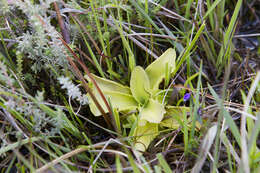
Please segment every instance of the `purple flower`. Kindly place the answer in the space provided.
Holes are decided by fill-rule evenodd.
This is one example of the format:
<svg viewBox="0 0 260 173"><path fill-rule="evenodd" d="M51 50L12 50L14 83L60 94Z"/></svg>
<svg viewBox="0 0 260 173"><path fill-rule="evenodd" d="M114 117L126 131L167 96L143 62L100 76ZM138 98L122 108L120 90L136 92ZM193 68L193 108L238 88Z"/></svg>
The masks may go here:
<svg viewBox="0 0 260 173"><path fill-rule="evenodd" d="M183 98L184 103L185 102L189 100L191 95L190 93L186 93Z"/></svg>

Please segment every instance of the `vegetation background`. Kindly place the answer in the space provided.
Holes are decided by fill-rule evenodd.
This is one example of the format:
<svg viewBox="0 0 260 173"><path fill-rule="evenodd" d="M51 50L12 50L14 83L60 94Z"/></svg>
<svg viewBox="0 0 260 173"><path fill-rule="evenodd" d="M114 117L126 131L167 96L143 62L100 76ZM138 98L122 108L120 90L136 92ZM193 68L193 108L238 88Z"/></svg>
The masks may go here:
<svg viewBox="0 0 260 173"><path fill-rule="evenodd" d="M254 0L95 0L0 0L0 155L1 172L159 172L260 172L260 142L259 138L260 118L260 0ZM113 108L113 101L108 98L104 89L102 101L107 104L108 113L98 107L103 116L94 116L89 108L90 102L101 105L100 96L101 92L96 93L92 90L101 84L97 77L118 83L125 86L129 86L132 73L136 66L147 67L164 53L169 47L177 51L174 69L163 73L164 79L159 86L167 101L166 109L175 108L173 112L169 111L160 125L156 124L156 135L148 133L138 136L136 131L139 121L139 111L121 111ZM148 143L143 151L137 151L135 145L138 140L145 139Z"/></svg>

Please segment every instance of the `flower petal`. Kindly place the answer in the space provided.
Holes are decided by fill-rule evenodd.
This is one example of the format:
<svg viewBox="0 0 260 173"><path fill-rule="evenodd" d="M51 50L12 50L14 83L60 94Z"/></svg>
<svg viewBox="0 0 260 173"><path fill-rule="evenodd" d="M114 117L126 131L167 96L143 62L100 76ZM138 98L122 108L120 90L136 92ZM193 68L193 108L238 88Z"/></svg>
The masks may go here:
<svg viewBox="0 0 260 173"><path fill-rule="evenodd" d="M186 93L183 98L184 103L185 102L189 100L191 95L190 93Z"/></svg>
<svg viewBox="0 0 260 173"><path fill-rule="evenodd" d="M149 101L140 111L140 118L141 120L144 119L151 123L160 123L163 118L163 117L166 112L164 108L164 105L160 103L155 100L151 99L149 99Z"/></svg>

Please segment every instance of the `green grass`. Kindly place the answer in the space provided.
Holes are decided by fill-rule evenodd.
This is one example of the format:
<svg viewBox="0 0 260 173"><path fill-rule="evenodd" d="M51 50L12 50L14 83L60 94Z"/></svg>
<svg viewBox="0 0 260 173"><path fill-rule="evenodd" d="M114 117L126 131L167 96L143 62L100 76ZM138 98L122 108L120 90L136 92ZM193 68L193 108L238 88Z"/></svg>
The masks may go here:
<svg viewBox="0 0 260 173"><path fill-rule="evenodd" d="M11 1L1 0L0 5L0 134L0 165L2 172L43 172L49 170L56 172L149 172L170 172L178 169L179 172L260 172L259 130L260 126L260 91L259 50L259 36L254 37L258 42L253 49L246 49L250 41L247 32L254 32L254 26L245 27L249 22L253 23L259 14L257 10L259 6L255 1L210 0L204 1L186 0L161 1L141 0L120 1L112 0L85 0L81 1L71 0L53 3L33 1ZM164 53L169 48L176 49L176 66L172 74L166 64L165 79L160 85L161 92L152 98L162 101L167 110L174 106L180 106L171 110L163 120L171 120L167 127L159 126L159 134L144 152L136 151L134 147L138 138L135 129L141 125L138 110L130 110L118 111L113 105L113 100L109 99L106 91L99 89L96 96L92 88L100 88L92 75L93 74L129 87L132 70L137 66L145 68ZM91 113L89 105L82 102L87 93L95 103L103 115L95 116ZM61 85L60 77L68 77L67 85ZM191 93L189 101L183 100L184 93ZM69 33L70 43L64 38L64 33ZM245 35L242 39L233 36L241 34ZM90 83L83 77L87 75L91 79ZM148 106L144 102L143 107Z"/></svg>

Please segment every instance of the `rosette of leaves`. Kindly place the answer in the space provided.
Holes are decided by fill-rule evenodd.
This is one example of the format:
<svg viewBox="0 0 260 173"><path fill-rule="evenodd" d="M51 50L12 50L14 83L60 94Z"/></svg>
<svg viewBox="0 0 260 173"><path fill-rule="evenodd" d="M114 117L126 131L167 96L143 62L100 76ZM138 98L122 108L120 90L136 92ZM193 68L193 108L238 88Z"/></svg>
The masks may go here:
<svg viewBox="0 0 260 173"><path fill-rule="evenodd" d="M137 150L141 151L145 151L151 142L159 133L159 125L161 125L169 127L173 127L178 122L171 119L163 120L164 116L167 115L167 111L166 107L163 102L164 92L158 87L162 81L166 76L171 74L175 69L176 53L174 49L170 48L144 70L141 66L137 66L131 71L130 87L122 85L116 82L106 79L97 76L92 74L97 84L107 99L111 104L113 109L115 109L120 112L124 112L136 110L138 111L135 115L137 121L133 134L136 138L134 145ZM88 80L93 93L101 106L107 114L108 110L105 104L98 91L89 78L86 76L87 80ZM96 116L102 115L89 95L87 95L89 99L89 104L91 112Z"/></svg>

